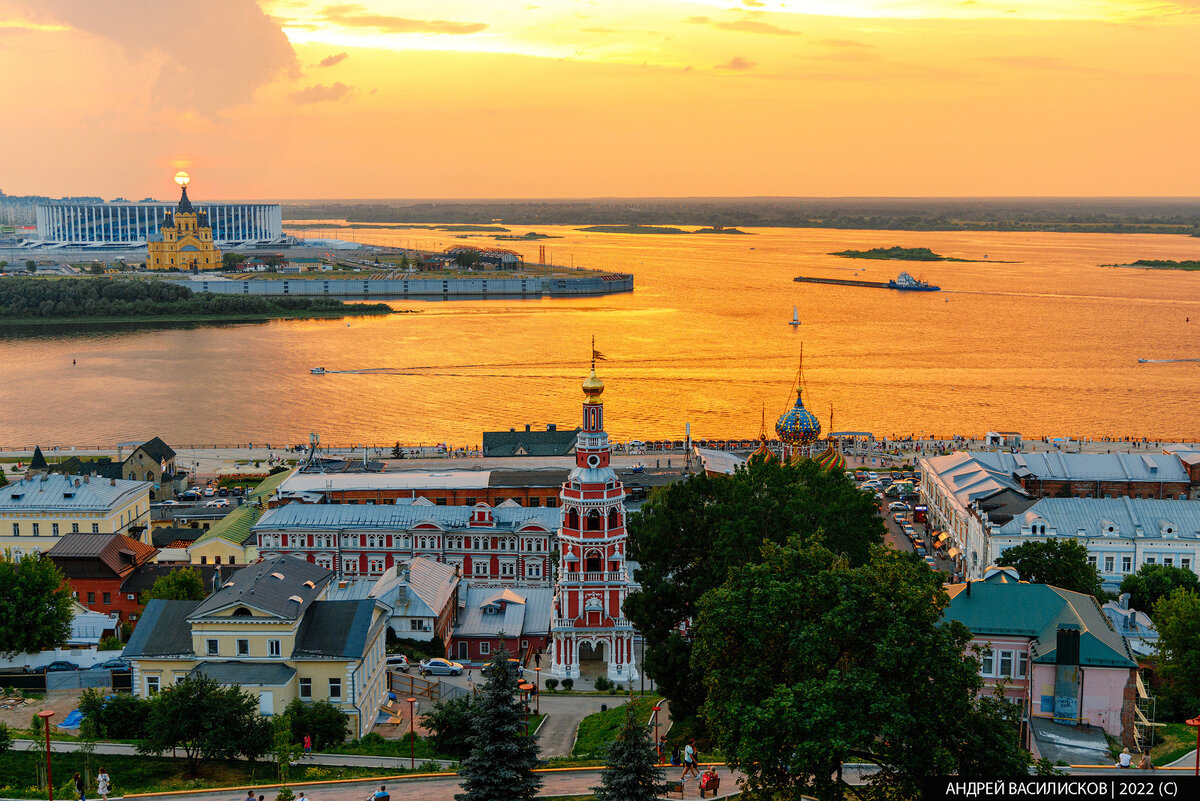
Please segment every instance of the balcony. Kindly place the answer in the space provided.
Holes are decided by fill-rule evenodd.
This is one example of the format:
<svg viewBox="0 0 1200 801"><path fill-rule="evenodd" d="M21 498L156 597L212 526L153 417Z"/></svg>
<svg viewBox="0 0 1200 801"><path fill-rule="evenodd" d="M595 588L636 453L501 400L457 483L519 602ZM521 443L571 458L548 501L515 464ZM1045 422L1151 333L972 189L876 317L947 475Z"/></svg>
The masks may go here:
<svg viewBox="0 0 1200 801"><path fill-rule="evenodd" d="M615 618L613 626L588 626L585 618L580 618L578 621L570 618L554 618L552 622L552 628L558 629L565 628L574 628L578 625L581 628L632 628L632 625L628 619L622 618Z"/></svg>
<svg viewBox="0 0 1200 801"><path fill-rule="evenodd" d="M616 582L626 582L627 579L624 571L603 572L574 572L568 571L561 574L563 581L572 582L586 582L593 583Z"/></svg>

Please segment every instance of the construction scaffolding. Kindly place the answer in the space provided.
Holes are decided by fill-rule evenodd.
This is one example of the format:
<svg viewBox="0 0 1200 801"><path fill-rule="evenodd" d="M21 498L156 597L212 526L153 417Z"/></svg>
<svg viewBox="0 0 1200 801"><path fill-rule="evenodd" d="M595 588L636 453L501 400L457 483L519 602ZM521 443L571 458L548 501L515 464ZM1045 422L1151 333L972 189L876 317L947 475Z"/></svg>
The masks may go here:
<svg viewBox="0 0 1200 801"><path fill-rule="evenodd" d="M1134 711L1134 739L1139 752L1148 753L1157 741L1157 729L1165 724L1156 722L1156 698L1148 694L1140 672L1136 672L1135 677L1137 695Z"/></svg>

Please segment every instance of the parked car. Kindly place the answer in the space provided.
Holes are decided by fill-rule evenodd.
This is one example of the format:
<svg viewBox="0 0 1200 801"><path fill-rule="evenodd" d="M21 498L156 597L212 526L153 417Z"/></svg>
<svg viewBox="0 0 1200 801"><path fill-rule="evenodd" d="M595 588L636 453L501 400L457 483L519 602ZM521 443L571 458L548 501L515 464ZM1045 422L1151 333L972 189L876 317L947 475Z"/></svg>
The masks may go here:
<svg viewBox="0 0 1200 801"><path fill-rule="evenodd" d="M507 662L508 666L517 678L521 678L523 675L523 670L519 660L511 657ZM486 676L491 669L492 663L488 662L482 666L481 673Z"/></svg>
<svg viewBox="0 0 1200 801"><path fill-rule="evenodd" d="M461 675L464 669L462 664L442 658L424 659L419 664L419 670L422 675L435 674L439 674L456 676Z"/></svg>
<svg viewBox="0 0 1200 801"><path fill-rule="evenodd" d="M76 671L80 669L79 665L70 661L58 660L47 665L31 669L30 672L37 673Z"/></svg>
<svg viewBox="0 0 1200 801"><path fill-rule="evenodd" d="M895 512L906 512L911 510L908 504L897 501L889 503L889 510Z"/></svg>
<svg viewBox="0 0 1200 801"><path fill-rule="evenodd" d="M168 499L152 505L160 507L170 507L182 505L181 501L174 499Z"/></svg>
<svg viewBox="0 0 1200 801"><path fill-rule="evenodd" d="M113 658L93 666L93 668L100 669L104 669L122 671L128 671L132 668L129 662L121 658Z"/></svg>
<svg viewBox="0 0 1200 801"><path fill-rule="evenodd" d="M204 507L223 508L228 507L231 505L228 498L216 498L206 502Z"/></svg>
<svg viewBox="0 0 1200 801"><path fill-rule="evenodd" d="M178 496L182 500L198 500L201 498L201 494L200 490L196 488L192 488L184 491Z"/></svg>
<svg viewBox="0 0 1200 801"><path fill-rule="evenodd" d="M225 497L229 496L230 492L228 487L222 486L217 491L217 495L221 497Z"/></svg>
<svg viewBox="0 0 1200 801"><path fill-rule="evenodd" d="M916 546L915 550L918 556L926 557L926 552L924 547L920 546Z"/></svg>
<svg viewBox="0 0 1200 801"><path fill-rule="evenodd" d="M894 512L892 517L895 522L903 527L903 525L906 521L904 514L899 512Z"/></svg>
<svg viewBox="0 0 1200 801"><path fill-rule="evenodd" d="M868 476L865 472L860 470L861 471L856 471L853 475L854 479L858 481L863 481L867 480Z"/></svg>
<svg viewBox="0 0 1200 801"><path fill-rule="evenodd" d="M877 481L879 478L879 474L873 471L869 471L867 475L868 478L873 481Z"/></svg>
<svg viewBox="0 0 1200 801"><path fill-rule="evenodd" d="M215 493L213 486L209 486L204 489L203 494L206 497L212 497Z"/></svg>
<svg viewBox="0 0 1200 801"><path fill-rule="evenodd" d="M408 673L411 667L411 664L406 655L400 654L392 654L387 657L387 669L392 670L397 670L401 672Z"/></svg>

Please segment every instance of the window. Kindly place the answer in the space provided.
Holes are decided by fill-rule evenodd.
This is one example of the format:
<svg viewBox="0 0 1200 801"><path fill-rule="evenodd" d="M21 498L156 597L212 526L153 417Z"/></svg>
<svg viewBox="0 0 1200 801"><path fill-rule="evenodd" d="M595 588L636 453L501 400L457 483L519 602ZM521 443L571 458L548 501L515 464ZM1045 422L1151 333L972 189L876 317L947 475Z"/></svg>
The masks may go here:
<svg viewBox="0 0 1200 801"><path fill-rule="evenodd" d="M301 699L310 700L312 697L312 682L311 678L299 678L299 696Z"/></svg>
<svg viewBox="0 0 1200 801"><path fill-rule="evenodd" d="M528 562L525 567L525 575L529 578L538 578L542 577L542 564L539 562Z"/></svg>
<svg viewBox="0 0 1200 801"><path fill-rule="evenodd" d="M59 523L52 523L52 536L58 537L60 533L59 528Z"/></svg>
<svg viewBox="0 0 1200 801"><path fill-rule="evenodd" d="M1163 560L1163 564L1168 567L1173 566L1173 557L1165 557Z"/></svg>
<svg viewBox="0 0 1200 801"><path fill-rule="evenodd" d="M490 566L488 560L475 560L473 563L473 575L478 576L488 576L490 573Z"/></svg>
<svg viewBox="0 0 1200 801"><path fill-rule="evenodd" d="M435 499L435 505L440 506L447 506L447 499L443 497Z"/></svg>
<svg viewBox="0 0 1200 801"><path fill-rule="evenodd" d="M480 655L490 655L490 643L485 641L486 642L480 642L479 647L479 651Z"/></svg>
<svg viewBox="0 0 1200 801"><path fill-rule="evenodd" d="M160 688L160 677L156 675L148 675L146 678L146 692L147 696L157 695Z"/></svg>
<svg viewBox="0 0 1200 801"><path fill-rule="evenodd" d="M473 506L476 504L477 500L475 497L465 497L465 505L469 506Z"/></svg>
<svg viewBox="0 0 1200 801"><path fill-rule="evenodd" d="M1017 678L1025 678L1028 674L1028 668L1029 658L1027 652L1018 652L1018 657Z"/></svg>
<svg viewBox="0 0 1200 801"><path fill-rule="evenodd" d="M1147 556L1145 559L1145 564L1155 564L1156 560L1155 557L1151 556Z"/></svg>
<svg viewBox="0 0 1200 801"><path fill-rule="evenodd" d="M276 657L281 656L281 641L277 639L270 639L268 642L268 650L269 656Z"/></svg>
<svg viewBox="0 0 1200 801"><path fill-rule="evenodd" d="M95 592L87 592L87 602L90 604L94 604L96 601L96 597Z"/></svg>
<svg viewBox="0 0 1200 801"><path fill-rule="evenodd" d="M999 654L999 676L1004 677L1011 677L1013 674L1013 651L1001 651Z"/></svg>
<svg viewBox="0 0 1200 801"><path fill-rule="evenodd" d="M1132 556L1122 556L1122 572L1127 573L1131 572L1132 568Z"/></svg>
<svg viewBox="0 0 1200 801"><path fill-rule="evenodd" d="M215 656L219 655L219 641L216 639L206 639L206 647L207 655L211 656Z"/></svg>
<svg viewBox="0 0 1200 801"><path fill-rule="evenodd" d="M368 572L373 574L382 573L384 570L384 559L372 559L368 561Z"/></svg>
<svg viewBox="0 0 1200 801"><path fill-rule="evenodd" d="M207 557L202 555L200 558L200 564L203 565L207 564Z"/></svg>
<svg viewBox="0 0 1200 801"><path fill-rule="evenodd" d="M341 700L341 678L331 678L329 681L329 698L332 700Z"/></svg>
<svg viewBox="0 0 1200 801"><path fill-rule="evenodd" d="M1105 565L1104 570L1109 573L1113 572L1114 568L1115 558L1112 556L1106 556L1104 564Z"/></svg>
<svg viewBox="0 0 1200 801"><path fill-rule="evenodd" d="M343 559L343 572L349 574L358 574L358 563L357 559Z"/></svg>
<svg viewBox="0 0 1200 801"><path fill-rule="evenodd" d="M984 676L991 676L994 672L994 656L991 650L985 650L981 655L981 667L980 674Z"/></svg>
<svg viewBox="0 0 1200 801"><path fill-rule="evenodd" d="M237 639L237 656L249 656L249 639Z"/></svg>
<svg viewBox="0 0 1200 801"><path fill-rule="evenodd" d="M102 603L107 604L112 604L111 597L111 593L105 591L102 596Z"/></svg>
<svg viewBox="0 0 1200 801"><path fill-rule="evenodd" d="M1181 559L1181 568L1191 570L1191 559L1186 557Z"/></svg>
<svg viewBox="0 0 1200 801"><path fill-rule="evenodd" d="M1087 558L1088 564L1093 567L1097 567L1097 557L1093 555L1089 555Z"/></svg>
<svg viewBox="0 0 1200 801"><path fill-rule="evenodd" d="M98 523L91 523L91 529L92 533L100 533L100 527Z"/></svg>
<svg viewBox="0 0 1200 801"><path fill-rule="evenodd" d="M77 523L72 523L72 533L79 533L79 524Z"/></svg>
<svg viewBox="0 0 1200 801"><path fill-rule="evenodd" d="M39 536L39 523L35 522L32 525L32 536Z"/></svg>
<svg viewBox="0 0 1200 801"><path fill-rule="evenodd" d="M12 536L20 536L20 530L19 523L12 523Z"/></svg>
<svg viewBox="0 0 1200 801"><path fill-rule="evenodd" d="M506 561L499 564L501 577L511 577L515 576L515 563Z"/></svg>

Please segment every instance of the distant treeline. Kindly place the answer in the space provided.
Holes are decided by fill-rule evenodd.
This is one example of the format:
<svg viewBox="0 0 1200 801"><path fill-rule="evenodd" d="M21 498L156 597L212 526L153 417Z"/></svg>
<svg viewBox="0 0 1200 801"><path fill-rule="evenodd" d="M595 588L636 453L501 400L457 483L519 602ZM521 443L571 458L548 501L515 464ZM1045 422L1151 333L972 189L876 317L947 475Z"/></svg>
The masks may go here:
<svg viewBox="0 0 1200 801"><path fill-rule="evenodd" d="M351 314L389 313L391 309L385 304L346 304L332 298L270 297L198 293L180 284L157 280L112 280L101 278L38 279L34 278L6 278L0 281L0 319L187 316L194 317L242 315L250 316L340 313Z"/></svg>
<svg viewBox="0 0 1200 801"><path fill-rule="evenodd" d="M1192 271L1196 271L1200 270L1200 260L1184 260L1180 261L1166 260L1139 259L1131 263L1132 265L1148 267L1156 269L1166 269Z"/></svg>
<svg viewBox="0 0 1200 801"><path fill-rule="evenodd" d="M1071 232L1162 233L1200 235L1200 200L1090 199L890 199L720 198L716 199L642 199L489 201L347 204L327 202L283 205L284 219L341 219L361 223L451 224L489 225L501 220L506 225L677 225L907 230L1067 231Z"/></svg>

